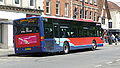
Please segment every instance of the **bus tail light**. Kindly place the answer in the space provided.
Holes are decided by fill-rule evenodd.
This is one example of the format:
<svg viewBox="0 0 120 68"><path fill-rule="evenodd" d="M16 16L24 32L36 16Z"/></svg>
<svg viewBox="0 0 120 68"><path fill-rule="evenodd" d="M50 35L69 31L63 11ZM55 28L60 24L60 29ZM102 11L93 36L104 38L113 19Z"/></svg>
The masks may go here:
<svg viewBox="0 0 120 68"><path fill-rule="evenodd" d="M40 48L42 47L38 47L36 48Z"/></svg>
<svg viewBox="0 0 120 68"><path fill-rule="evenodd" d="M44 37L42 35L40 39L42 40L40 41L44 41Z"/></svg>

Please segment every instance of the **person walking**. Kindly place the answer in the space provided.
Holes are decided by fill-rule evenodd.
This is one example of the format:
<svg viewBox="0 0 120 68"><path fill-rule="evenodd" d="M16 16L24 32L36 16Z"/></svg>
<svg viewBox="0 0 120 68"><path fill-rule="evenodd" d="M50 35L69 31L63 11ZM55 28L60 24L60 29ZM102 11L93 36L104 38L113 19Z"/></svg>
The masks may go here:
<svg viewBox="0 0 120 68"><path fill-rule="evenodd" d="M107 39L108 37L108 41L109 45L112 45L112 40L111 36L113 35L108 35Z"/></svg>
<svg viewBox="0 0 120 68"><path fill-rule="evenodd" d="M115 45L117 45L118 41L118 37L119 37L117 33L115 36Z"/></svg>

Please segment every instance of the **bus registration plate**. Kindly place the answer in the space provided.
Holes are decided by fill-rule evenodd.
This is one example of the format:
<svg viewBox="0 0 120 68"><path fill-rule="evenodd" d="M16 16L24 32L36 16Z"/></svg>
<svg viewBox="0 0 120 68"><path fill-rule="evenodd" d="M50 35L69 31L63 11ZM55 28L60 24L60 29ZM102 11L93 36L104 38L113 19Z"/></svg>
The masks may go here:
<svg viewBox="0 0 120 68"><path fill-rule="evenodd" d="M25 48L25 50L31 50L31 48Z"/></svg>

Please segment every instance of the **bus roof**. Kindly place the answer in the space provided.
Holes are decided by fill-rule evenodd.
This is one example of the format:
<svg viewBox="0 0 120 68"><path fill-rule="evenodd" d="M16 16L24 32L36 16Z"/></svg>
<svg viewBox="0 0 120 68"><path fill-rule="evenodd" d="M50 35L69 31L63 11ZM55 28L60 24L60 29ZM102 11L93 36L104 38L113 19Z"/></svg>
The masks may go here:
<svg viewBox="0 0 120 68"><path fill-rule="evenodd" d="M29 17L17 19L14 20L17 20L27 19L34 18L41 18L41 16L36 16L34 17Z"/></svg>
<svg viewBox="0 0 120 68"><path fill-rule="evenodd" d="M96 22L90 19L78 19L68 18L62 17L50 16L44 16L46 15L42 16L42 17L49 18L59 19L66 20L70 20L77 21L90 22Z"/></svg>
<svg viewBox="0 0 120 68"><path fill-rule="evenodd" d="M68 18L62 17L50 16L43 15L41 16L29 17L17 19L16 20L28 19L33 18L43 18L41 17L48 18L58 19L65 20L71 20L76 21L89 22L96 22L90 19L78 19Z"/></svg>

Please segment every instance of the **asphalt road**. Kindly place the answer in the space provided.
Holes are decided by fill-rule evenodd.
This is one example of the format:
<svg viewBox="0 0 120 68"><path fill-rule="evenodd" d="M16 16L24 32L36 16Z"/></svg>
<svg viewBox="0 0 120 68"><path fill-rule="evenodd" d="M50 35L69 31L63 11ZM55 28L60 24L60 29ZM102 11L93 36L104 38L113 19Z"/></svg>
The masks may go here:
<svg viewBox="0 0 120 68"><path fill-rule="evenodd" d="M118 45L108 45L103 47L97 48L98 49L94 51L86 50L73 51L72 53L64 55L57 55L57 54L45 56L14 56L4 57L0 57L0 68L120 68L120 44Z"/></svg>

